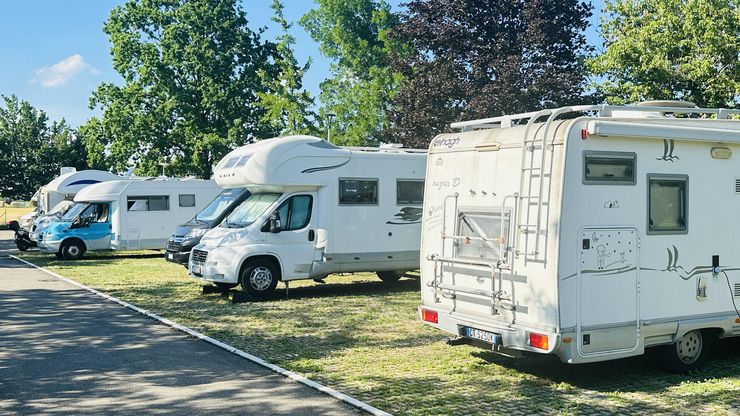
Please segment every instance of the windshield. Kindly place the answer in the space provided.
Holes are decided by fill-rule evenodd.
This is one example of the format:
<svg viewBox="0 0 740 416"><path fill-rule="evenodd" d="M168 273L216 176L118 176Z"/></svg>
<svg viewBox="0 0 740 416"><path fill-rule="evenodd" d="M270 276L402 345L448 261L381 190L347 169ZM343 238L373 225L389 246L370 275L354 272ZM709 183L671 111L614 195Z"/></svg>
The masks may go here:
<svg viewBox="0 0 740 416"><path fill-rule="evenodd" d="M237 199L243 191L243 188L236 188L225 190L211 201L212 202L194 217L196 222L208 222L216 219L231 205L233 201Z"/></svg>
<svg viewBox="0 0 740 416"><path fill-rule="evenodd" d="M61 221L70 222L74 220L89 204L87 203L76 203L61 217Z"/></svg>
<svg viewBox="0 0 740 416"><path fill-rule="evenodd" d="M59 214L60 215L64 213L70 206L74 204L74 202L72 201L66 200L60 202L51 209L48 213L48 215L55 215Z"/></svg>
<svg viewBox="0 0 740 416"><path fill-rule="evenodd" d="M243 228L255 222L265 211L271 205L282 195L278 193L262 193L260 194L253 194L230 214L221 226L229 228Z"/></svg>

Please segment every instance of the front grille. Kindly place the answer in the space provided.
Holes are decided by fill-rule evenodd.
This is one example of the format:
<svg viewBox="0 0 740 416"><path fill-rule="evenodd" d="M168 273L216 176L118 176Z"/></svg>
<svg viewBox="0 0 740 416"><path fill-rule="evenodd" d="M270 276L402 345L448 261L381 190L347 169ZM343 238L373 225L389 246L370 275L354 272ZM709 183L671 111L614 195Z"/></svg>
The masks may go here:
<svg viewBox="0 0 740 416"><path fill-rule="evenodd" d="M193 263L205 263L208 253L207 251L197 250L192 250L191 257Z"/></svg>
<svg viewBox="0 0 740 416"><path fill-rule="evenodd" d="M182 244L183 243L170 240L169 239L166 250L169 251L174 252L178 252L182 249Z"/></svg>

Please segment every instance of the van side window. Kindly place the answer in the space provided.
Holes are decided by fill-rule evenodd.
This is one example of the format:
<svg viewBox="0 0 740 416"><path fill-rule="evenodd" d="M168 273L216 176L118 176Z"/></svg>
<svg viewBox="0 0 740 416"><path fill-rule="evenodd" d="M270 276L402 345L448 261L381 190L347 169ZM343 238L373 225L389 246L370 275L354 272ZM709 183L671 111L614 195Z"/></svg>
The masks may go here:
<svg viewBox="0 0 740 416"><path fill-rule="evenodd" d="M378 205L378 179L339 179L339 205Z"/></svg>
<svg viewBox="0 0 740 416"><path fill-rule="evenodd" d="M169 196L129 196L127 199L127 207L128 211L169 211Z"/></svg>
<svg viewBox="0 0 740 416"><path fill-rule="evenodd" d="M584 152L584 167L583 184L608 185L632 185L636 184L635 174L636 170L636 154L628 152L585 151Z"/></svg>
<svg viewBox="0 0 740 416"><path fill-rule="evenodd" d="M407 180L397 179L397 205L421 205L423 202L424 180Z"/></svg>
<svg viewBox="0 0 740 416"><path fill-rule="evenodd" d="M688 232L688 175L648 175L648 234L684 234Z"/></svg>
<svg viewBox="0 0 740 416"><path fill-rule="evenodd" d="M195 195L193 194L180 194L179 197L179 206L182 207L195 207Z"/></svg>
<svg viewBox="0 0 740 416"><path fill-rule="evenodd" d="M285 201L278 207L276 211L279 215L281 222L283 231L299 230L305 228L308 224L311 218L312 202L312 197L309 195L298 195L292 197Z"/></svg>

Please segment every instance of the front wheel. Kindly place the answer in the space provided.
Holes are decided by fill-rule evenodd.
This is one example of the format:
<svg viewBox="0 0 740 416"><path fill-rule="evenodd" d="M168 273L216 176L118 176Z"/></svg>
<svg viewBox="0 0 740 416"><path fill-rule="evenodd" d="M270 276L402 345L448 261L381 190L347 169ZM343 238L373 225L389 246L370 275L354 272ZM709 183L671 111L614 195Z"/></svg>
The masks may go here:
<svg viewBox="0 0 740 416"><path fill-rule="evenodd" d="M406 273L403 271L379 271L375 273L383 282L388 283L392 283L397 281Z"/></svg>
<svg viewBox="0 0 740 416"><path fill-rule="evenodd" d="M697 330L692 330L683 335L676 343L664 347L662 357L663 365L667 370L678 373L685 373L700 367L706 359L709 353L711 340L707 333Z"/></svg>
<svg viewBox="0 0 740 416"><path fill-rule="evenodd" d="M30 246L29 244L22 241L23 240L18 240L20 241L17 241L16 245L18 249L19 250L23 252L27 251Z"/></svg>
<svg viewBox="0 0 740 416"><path fill-rule="evenodd" d="M243 290L253 297L260 299L267 299L276 287L280 276L280 270L270 261L258 259L248 262L244 268L240 277L240 283Z"/></svg>
<svg viewBox="0 0 740 416"><path fill-rule="evenodd" d="M85 250L84 242L79 241L75 240L71 240L63 244L60 250L63 259L68 260L78 260L82 258L84 254Z"/></svg>

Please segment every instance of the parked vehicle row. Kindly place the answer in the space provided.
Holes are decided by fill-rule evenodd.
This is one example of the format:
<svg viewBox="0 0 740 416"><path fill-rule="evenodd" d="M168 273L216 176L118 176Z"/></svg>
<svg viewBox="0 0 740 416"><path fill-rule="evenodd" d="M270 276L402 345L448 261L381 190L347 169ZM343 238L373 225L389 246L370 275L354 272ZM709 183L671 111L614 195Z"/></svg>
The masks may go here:
<svg viewBox="0 0 740 416"><path fill-rule="evenodd" d="M300 279L321 280L332 272L375 272L383 281L393 281L415 268L421 271L420 319L467 342L506 354L539 353L557 355L563 362L575 364L642 355L649 346L662 349L660 356L673 370L684 371L700 366L715 339L740 335L740 264L735 264L740 223L735 215L740 201L740 165L734 160L740 152L740 110L704 109L685 102L649 102L634 106L575 106L454 123L456 131L432 138L428 152L389 146L373 149L338 147L316 137L296 136L265 140L235 149L215 165L213 180L117 180L84 188L60 220L46 224L38 239L41 249L74 260L90 249L166 248L165 260L185 265L192 277L226 290L240 285L251 297L266 298L280 283Z"/></svg>

